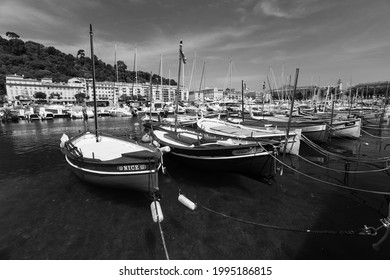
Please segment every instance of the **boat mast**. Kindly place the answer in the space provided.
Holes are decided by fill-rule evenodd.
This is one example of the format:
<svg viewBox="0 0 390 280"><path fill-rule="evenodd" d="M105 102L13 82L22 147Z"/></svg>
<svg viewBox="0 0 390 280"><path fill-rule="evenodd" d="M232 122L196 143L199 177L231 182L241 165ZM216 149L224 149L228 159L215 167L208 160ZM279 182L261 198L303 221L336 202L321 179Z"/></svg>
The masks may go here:
<svg viewBox="0 0 390 280"><path fill-rule="evenodd" d="M115 47L114 64L115 70L114 87L114 96L113 101L115 107L117 104L117 92L116 87L119 80L118 67L116 56L116 52L117 46L115 43Z"/></svg>
<svg viewBox="0 0 390 280"><path fill-rule="evenodd" d="M177 90L176 94L176 98L175 103L176 101L175 108L175 131L176 133L177 124L178 106L180 91L180 84L181 70L181 66L182 62L186 64L186 60L184 54L182 50L182 40L180 40L179 51L179 64L178 77Z"/></svg>
<svg viewBox="0 0 390 280"><path fill-rule="evenodd" d="M292 99L291 104L289 116L287 127L286 131L284 148L283 155L283 162L284 162L286 151L287 146L288 144L288 140L290 129L292 116L294 105L295 96L297 87L298 78L299 72L299 68L296 68L296 72L295 76L294 87L293 92L291 98ZM282 173L283 171L283 165L281 171Z"/></svg>
<svg viewBox="0 0 390 280"><path fill-rule="evenodd" d="M96 97L96 93L95 74L95 64L94 60L93 43L93 37L92 24L90 24L90 41L91 51L92 69L92 76L93 88L94 106L94 112L95 128L96 142L98 142L98 134L97 115L97 107L96 102L97 104Z"/></svg>
<svg viewBox="0 0 390 280"><path fill-rule="evenodd" d="M205 69L205 62L204 62L201 76L199 88L199 100L200 98L202 85ZM202 100L204 103L204 94ZM205 84L204 87L205 89Z"/></svg>
<svg viewBox="0 0 390 280"><path fill-rule="evenodd" d="M242 112L241 111L242 115L242 122L244 122L244 82L242 79L242 94L241 98Z"/></svg>
<svg viewBox="0 0 390 280"><path fill-rule="evenodd" d="M135 80L133 80L132 91L132 97L133 97L132 99L134 100L134 95L135 83L137 83L137 75L136 64L137 52L137 48L135 48L134 57L133 71L135 74Z"/></svg>
<svg viewBox="0 0 390 280"><path fill-rule="evenodd" d="M195 50L195 55L192 67L190 79L189 83L188 90L191 91L191 87L192 83L193 75L195 68L196 58L197 54Z"/></svg>

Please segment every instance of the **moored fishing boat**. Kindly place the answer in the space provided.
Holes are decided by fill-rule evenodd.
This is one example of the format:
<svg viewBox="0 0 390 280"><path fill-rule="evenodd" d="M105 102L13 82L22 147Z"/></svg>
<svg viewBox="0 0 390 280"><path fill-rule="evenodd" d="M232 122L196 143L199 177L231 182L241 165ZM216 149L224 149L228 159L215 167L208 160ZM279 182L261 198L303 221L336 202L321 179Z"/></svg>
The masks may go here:
<svg viewBox="0 0 390 280"><path fill-rule="evenodd" d="M354 119L337 120L333 121L329 128L329 132L331 137L347 138L356 139L360 138L361 134L361 119L359 118L352 118Z"/></svg>
<svg viewBox="0 0 390 280"><path fill-rule="evenodd" d="M167 156L176 158L174 159L193 168L216 172L214 171L236 173L265 178L273 177L275 174L275 157L278 152L280 142L267 143L260 142L237 143L230 139L222 140L206 138L200 133L193 133L186 131L178 131L178 94L176 100L175 118L173 128L171 131L164 129L159 129L159 126L154 126L150 123L151 128L150 133L156 145L163 146L169 146L170 152ZM179 66L177 87L177 91L180 92L180 87L181 67L186 61L182 48L182 41L180 41L179 50Z"/></svg>
<svg viewBox="0 0 390 280"><path fill-rule="evenodd" d="M287 137L286 153L299 154L300 138L301 130L291 131L286 138L286 132L279 130L275 128L257 128L229 122L223 121L218 119L202 118L197 121L198 128L204 131L215 135L219 135L232 138L251 141L262 141L266 142L273 141L280 142L284 146ZM280 151L284 151L283 147Z"/></svg>
<svg viewBox="0 0 390 280"><path fill-rule="evenodd" d="M157 128L150 131L154 140L158 142L160 146L166 146L170 147L170 153L166 155L174 158L174 159L193 168L211 171L226 172L268 178L275 176L275 161L273 157L278 153L278 142L270 143L251 142L239 143L233 139L221 140L203 138L198 134L186 132L169 131Z"/></svg>
<svg viewBox="0 0 390 280"><path fill-rule="evenodd" d="M158 190L158 171L161 153L157 149L150 145L136 142L132 140L122 139L109 135L99 134L96 139L96 135L87 131L76 136L70 139L65 133L61 139L61 150L72 170L80 179L91 184L109 187L133 189L151 193Z"/></svg>
<svg viewBox="0 0 390 280"><path fill-rule="evenodd" d="M290 129L301 129L303 135L312 141L321 142L326 142L329 136L329 132L328 127L325 120L319 119L310 119L307 117L300 117L292 116L290 125ZM241 124L248 126L258 126L271 125L280 129L287 129L289 117L284 115L257 116L251 114L250 118L246 118Z"/></svg>
<svg viewBox="0 0 390 280"><path fill-rule="evenodd" d="M103 134L98 131L97 118L95 79L95 70L93 50L92 31L92 26L90 26L91 53L94 107L95 134L86 131L71 138L65 134L62 136L60 146L66 160L75 174L82 180L89 183L109 187L114 187L131 189L146 192L153 194L158 191L158 171L160 163L161 152L154 146L141 143L131 139L122 139L112 136Z"/></svg>

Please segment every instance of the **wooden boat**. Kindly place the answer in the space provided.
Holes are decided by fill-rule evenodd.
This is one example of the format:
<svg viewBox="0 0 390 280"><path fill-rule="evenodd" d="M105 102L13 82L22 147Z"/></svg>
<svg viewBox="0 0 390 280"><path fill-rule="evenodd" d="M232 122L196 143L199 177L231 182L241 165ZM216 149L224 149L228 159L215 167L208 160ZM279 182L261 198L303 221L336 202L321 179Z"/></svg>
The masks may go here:
<svg viewBox="0 0 390 280"><path fill-rule="evenodd" d="M237 139L252 141L263 141L267 142L272 141L281 142L282 146L286 143L286 132L279 130L275 128L257 128L229 122L216 119L202 118L197 121L197 126L202 130L209 133ZM286 153L299 154L300 140L301 131L300 129L289 132L287 139ZM284 151L284 147L279 150Z"/></svg>
<svg viewBox="0 0 390 280"><path fill-rule="evenodd" d="M170 152L166 156L174 157L175 161L179 161L193 168L209 171L214 171L234 173L253 176L258 176L264 178L269 178L275 176L275 162L274 158L279 150L278 142L270 143L248 142L239 142L233 139L221 140L206 138L199 134L195 134L190 132L176 131L168 131L160 128L158 126L151 130L151 134L154 140L158 142L160 146L166 146L170 147Z"/></svg>
<svg viewBox="0 0 390 280"><path fill-rule="evenodd" d="M158 190L158 169L160 162L161 152L152 146L130 140L117 138L109 135L99 134L97 139L95 134L84 132L70 139L65 133L61 139L61 150L72 170L80 179L91 184L109 187L132 189L151 193Z"/></svg>
<svg viewBox="0 0 390 280"><path fill-rule="evenodd" d="M236 143L230 139L225 140L211 139L206 139L202 134L179 131L177 125L178 109L178 95L176 96L176 103L174 129L171 131L163 130L149 122L151 128L150 133L157 145L170 147L170 152L166 156L172 157L177 161L193 168L206 170L208 172L216 172L214 171L236 173L264 178L273 177L275 174L275 157L279 149L278 144L281 142L269 143L256 142L246 143ZM182 42L181 40L179 51L179 78L177 84L179 93L180 85L181 62L185 63L184 53L182 51Z"/></svg>
<svg viewBox="0 0 390 280"><path fill-rule="evenodd" d="M326 142L329 136L329 132L327 124L325 120L319 119L312 119L308 117L299 117L293 116L291 119L290 130L301 129L303 135L312 141L319 142ZM278 128L283 130L287 128L288 124L289 117L284 115L259 116L255 116L252 114L250 118L246 118L241 124L243 125L260 127L266 125L271 125Z"/></svg>
<svg viewBox="0 0 390 280"><path fill-rule="evenodd" d="M356 139L360 138L361 134L361 119L359 118L354 118L352 119L336 120L331 123L329 130L330 136L332 137L347 138Z"/></svg>
<svg viewBox="0 0 390 280"><path fill-rule="evenodd" d="M87 131L69 139L67 135L62 135L60 146L66 160L75 174L82 180L89 183L102 186L124 188L147 192L152 194L158 191L158 169L160 165L161 152L154 146L136 142L135 140L129 139L122 139L112 136L103 134L98 131L96 102L94 102L94 114L95 132L94 134ZM96 100L95 77L95 72L92 37L92 26L90 26L93 90L94 100Z"/></svg>

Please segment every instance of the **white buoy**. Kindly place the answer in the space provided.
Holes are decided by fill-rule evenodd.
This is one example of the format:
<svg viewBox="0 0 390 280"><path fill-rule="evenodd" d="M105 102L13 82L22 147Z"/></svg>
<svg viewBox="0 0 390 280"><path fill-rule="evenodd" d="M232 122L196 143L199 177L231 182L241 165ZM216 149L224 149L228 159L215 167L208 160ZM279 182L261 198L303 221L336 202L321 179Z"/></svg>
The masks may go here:
<svg viewBox="0 0 390 280"><path fill-rule="evenodd" d="M159 148L160 146L160 145L157 141L153 140L152 143L155 147Z"/></svg>
<svg viewBox="0 0 390 280"><path fill-rule="evenodd" d="M153 220L156 224L159 220L159 222L162 222L164 218L163 215L160 203L158 202L160 201L153 201L151 204L151 212Z"/></svg>
<svg viewBox="0 0 390 280"><path fill-rule="evenodd" d="M165 146L158 149L163 153L167 153L171 151L171 148L169 146Z"/></svg>
<svg viewBox="0 0 390 280"><path fill-rule="evenodd" d="M180 202L191 210L195 210L197 206L197 205L186 197L183 195L181 193L178 197L178 201Z"/></svg>

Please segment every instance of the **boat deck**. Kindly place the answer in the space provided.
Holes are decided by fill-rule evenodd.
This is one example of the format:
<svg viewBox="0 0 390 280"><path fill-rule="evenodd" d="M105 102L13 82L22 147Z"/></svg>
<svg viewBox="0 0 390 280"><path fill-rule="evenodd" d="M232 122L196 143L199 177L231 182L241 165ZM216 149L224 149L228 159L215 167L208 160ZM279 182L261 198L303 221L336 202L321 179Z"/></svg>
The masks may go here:
<svg viewBox="0 0 390 280"><path fill-rule="evenodd" d="M104 161L116 159L122 157L123 154L128 153L133 153L142 151L146 148L136 143L133 143L114 138L102 136L99 136L99 142L96 142L96 137L92 134L85 134L74 142L75 146L77 146L81 151L84 157L96 159Z"/></svg>

